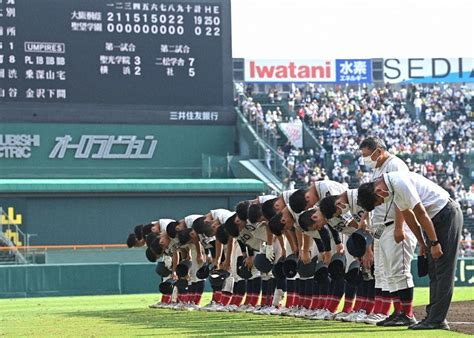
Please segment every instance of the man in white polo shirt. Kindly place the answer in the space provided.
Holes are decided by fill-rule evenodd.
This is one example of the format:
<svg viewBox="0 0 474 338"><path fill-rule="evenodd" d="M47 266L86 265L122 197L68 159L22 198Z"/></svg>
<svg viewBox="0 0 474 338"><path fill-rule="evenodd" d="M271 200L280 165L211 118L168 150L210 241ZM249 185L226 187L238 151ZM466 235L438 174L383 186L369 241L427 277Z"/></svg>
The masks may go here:
<svg viewBox="0 0 474 338"><path fill-rule="evenodd" d="M419 323L408 327L412 329L449 329L446 318L451 301L453 291L457 256L463 221L463 216L459 204L449 197L449 193L433 182L418 174L410 172L392 172L384 174L373 182L362 184L358 190L358 202L366 211L371 211L376 206L386 203L394 203L401 214L417 239L420 247L420 254L428 255L430 284L430 302L426 309L427 317ZM426 240L429 246L428 251L418 223L426 236Z"/></svg>

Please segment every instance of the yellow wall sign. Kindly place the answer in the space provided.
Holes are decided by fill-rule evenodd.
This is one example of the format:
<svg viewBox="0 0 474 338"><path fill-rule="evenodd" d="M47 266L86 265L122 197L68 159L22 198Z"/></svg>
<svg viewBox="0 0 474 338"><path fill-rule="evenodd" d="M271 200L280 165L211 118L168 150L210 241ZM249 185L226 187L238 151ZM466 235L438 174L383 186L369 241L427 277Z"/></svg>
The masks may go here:
<svg viewBox="0 0 474 338"><path fill-rule="evenodd" d="M14 207L8 207L7 210L6 215L4 211L1 216L1 226L10 224L11 225L16 225L18 226L22 224L22 214L15 214ZM11 229L7 228L4 232L5 237L6 237L11 240L11 241L15 246L19 246L23 245L20 238L18 233L13 229L15 228Z"/></svg>

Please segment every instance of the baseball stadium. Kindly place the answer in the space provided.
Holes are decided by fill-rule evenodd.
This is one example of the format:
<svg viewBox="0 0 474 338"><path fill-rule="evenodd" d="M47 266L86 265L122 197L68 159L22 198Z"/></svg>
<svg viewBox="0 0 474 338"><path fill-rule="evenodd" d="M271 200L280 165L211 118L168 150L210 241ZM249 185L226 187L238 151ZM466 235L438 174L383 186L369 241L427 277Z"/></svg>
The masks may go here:
<svg viewBox="0 0 474 338"><path fill-rule="evenodd" d="M0 0L0 337L204 336L443 337L474 335L474 256L472 234L474 230L474 3L467 0L387 0L254 0Z"/></svg>

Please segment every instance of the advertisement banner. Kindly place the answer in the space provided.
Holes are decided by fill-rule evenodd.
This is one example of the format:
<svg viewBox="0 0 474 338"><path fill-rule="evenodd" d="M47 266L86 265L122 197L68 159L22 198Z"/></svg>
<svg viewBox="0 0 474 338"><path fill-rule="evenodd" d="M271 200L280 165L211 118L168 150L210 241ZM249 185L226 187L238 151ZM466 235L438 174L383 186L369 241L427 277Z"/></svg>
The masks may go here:
<svg viewBox="0 0 474 338"><path fill-rule="evenodd" d="M474 58L410 58L406 59L388 58L383 60L383 77L385 82L390 83L401 83L405 82L410 83L453 83L474 82Z"/></svg>
<svg viewBox="0 0 474 338"><path fill-rule="evenodd" d="M201 151L216 156L224 156L232 151L234 135L232 126L172 126L166 125L62 124L3 123L0 126L0 175L4 178L118 178L201 177Z"/></svg>
<svg viewBox="0 0 474 338"><path fill-rule="evenodd" d="M300 123L296 123L292 122L294 123L279 123L279 126L282 131L288 139L292 144L294 146L297 148L302 148L303 146L303 125Z"/></svg>
<svg viewBox="0 0 474 338"><path fill-rule="evenodd" d="M314 83L336 82L335 60L251 60L245 60L245 82L268 82L281 83L288 82L292 83L303 82L316 82Z"/></svg>
<svg viewBox="0 0 474 338"><path fill-rule="evenodd" d="M372 83L372 63L370 59L337 59L336 62L336 82L341 83Z"/></svg>

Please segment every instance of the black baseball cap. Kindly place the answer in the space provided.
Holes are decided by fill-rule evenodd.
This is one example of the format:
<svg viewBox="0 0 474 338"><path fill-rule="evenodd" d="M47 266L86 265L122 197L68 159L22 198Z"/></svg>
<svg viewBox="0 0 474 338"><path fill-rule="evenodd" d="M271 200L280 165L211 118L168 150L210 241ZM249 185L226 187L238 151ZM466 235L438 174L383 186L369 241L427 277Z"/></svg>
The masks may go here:
<svg viewBox="0 0 474 338"><path fill-rule="evenodd" d="M146 258L151 262L156 262L157 258L157 257L153 251L149 248L147 248L145 252Z"/></svg>
<svg viewBox="0 0 474 338"><path fill-rule="evenodd" d="M158 237L158 234L152 233L150 233L145 236L145 241L147 246L150 247L152 242Z"/></svg>

